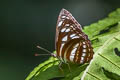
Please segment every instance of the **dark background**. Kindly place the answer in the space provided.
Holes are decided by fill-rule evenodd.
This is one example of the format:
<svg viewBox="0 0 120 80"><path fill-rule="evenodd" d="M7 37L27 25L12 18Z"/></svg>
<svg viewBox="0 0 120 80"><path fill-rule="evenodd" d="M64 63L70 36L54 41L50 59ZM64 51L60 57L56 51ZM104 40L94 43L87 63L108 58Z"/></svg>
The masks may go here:
<svg viewBox="0 0 120 80"><path fill-rule="evenodd" d="M61 9L64 8L71 12L73 15L82 26L87 25L88 25L101 19L107 16L107 14L119 7L120 7L120 0L42 0L0 0L0 80L24 80L31 71L40 63L44 61L49 57L47 56L35 57L34 54L35 53L45 54L46 52L39 50L34 47L37 45L39 45L51 51L55 50L54 46L55 32L57 18Z"/></svg>

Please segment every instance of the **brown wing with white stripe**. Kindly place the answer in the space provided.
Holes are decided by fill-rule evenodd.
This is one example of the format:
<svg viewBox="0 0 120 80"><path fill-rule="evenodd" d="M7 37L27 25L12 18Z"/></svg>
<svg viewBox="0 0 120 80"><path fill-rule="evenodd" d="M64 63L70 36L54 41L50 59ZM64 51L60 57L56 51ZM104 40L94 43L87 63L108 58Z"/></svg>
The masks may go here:
<svg viewBox="0 0 120 80"><path fill-rule="evenodd" d="M90 42L87 37L87 35L85 35L82 31L82 29L80 25L68 11L64 9L62 9L58 18L56 29L56 45L57 57L61 60L65 62L68 61L68 62L70 61L71 62L82 63L86 62L92 58L93 53L92 48ZM91 50L91 54L90 52Z"/></svg>

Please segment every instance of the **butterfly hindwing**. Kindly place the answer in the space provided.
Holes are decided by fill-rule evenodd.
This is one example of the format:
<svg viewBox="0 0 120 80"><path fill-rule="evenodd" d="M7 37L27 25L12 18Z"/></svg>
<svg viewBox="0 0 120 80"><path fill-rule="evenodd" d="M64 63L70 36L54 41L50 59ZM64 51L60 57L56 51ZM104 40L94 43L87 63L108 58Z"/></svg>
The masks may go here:
<svg viewBox="0 0 120 80"><path fill-rule="evenodd" d="M90 44L89 42L88 44L89 41L87 37L87 35L86 35L82 32L82 28L81 26L75 19L72 15L72 14L67 11L68 10L62 9L58 18L56 29L56 38L55 42L56 40L55 44L56 44L57 57L61 60L65 62L68 61L80 63L83 63L88 61L87 59L89 54L86 54L87 53L91 53L88 51ZM83 48L83 46L84 44L85 45L84 47L86 48ZM81 54L84 53L85 53L85 54ZM81 56L83 55L84 57Z"/></svg>

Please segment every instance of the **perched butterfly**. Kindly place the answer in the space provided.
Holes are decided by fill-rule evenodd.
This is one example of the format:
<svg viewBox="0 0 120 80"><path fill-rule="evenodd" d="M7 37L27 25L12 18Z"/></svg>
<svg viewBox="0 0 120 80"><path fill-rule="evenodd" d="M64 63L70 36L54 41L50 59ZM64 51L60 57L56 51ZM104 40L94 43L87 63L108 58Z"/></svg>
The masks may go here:
<svg viewBox="0 0 120 80"><path fill-rule="evenodd" d="M71 62L73 63L82 64L90 61L93 57L93 48L92 48L90 40L89 40L87 35L86 34L82 32L82 28L81 26L75 19L72 15L71 13L64 9L62 9L59 15L56 27L56 35L55 42L56 54L50 54L55 57L56 57L61 61L65 63ZM38 47L40 48L39 45Z"/></svg>

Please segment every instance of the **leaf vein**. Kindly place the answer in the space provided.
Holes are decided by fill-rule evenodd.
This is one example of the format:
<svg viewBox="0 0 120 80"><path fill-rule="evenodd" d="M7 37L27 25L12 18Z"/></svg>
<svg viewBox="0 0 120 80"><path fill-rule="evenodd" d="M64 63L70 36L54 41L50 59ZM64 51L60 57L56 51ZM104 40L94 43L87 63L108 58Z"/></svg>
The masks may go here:
<svg viewBox="0 0 120 80"><path fill-rule="evenodd" d="M93 74L89 72L87 72L88 74L99 80L103 80Z"/></svg>
<svg viewBox="0 0 120 80"><path fill-rule="evenodd" d="M110 60L104 56L100 54L97 54L108 61L120 69L120 66L119 66Z"/></svg>

